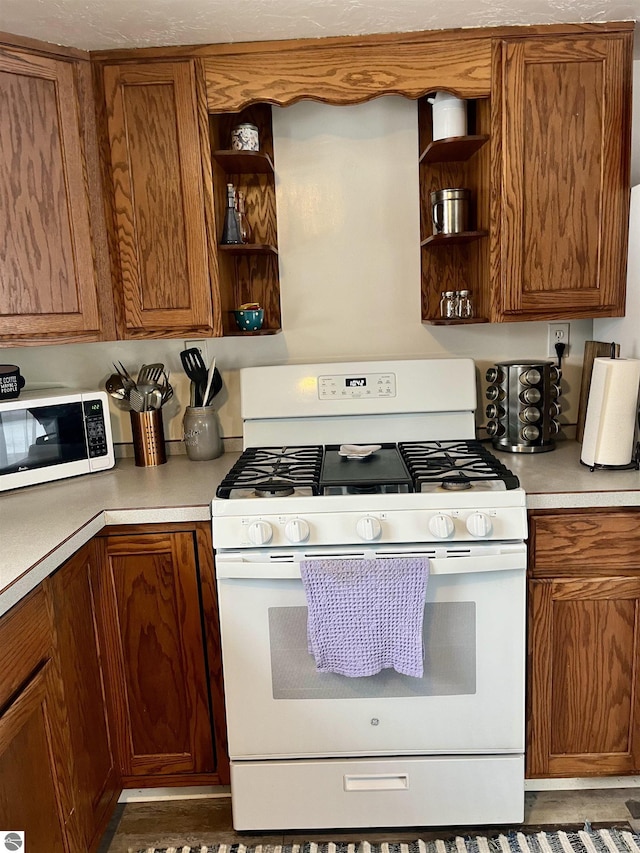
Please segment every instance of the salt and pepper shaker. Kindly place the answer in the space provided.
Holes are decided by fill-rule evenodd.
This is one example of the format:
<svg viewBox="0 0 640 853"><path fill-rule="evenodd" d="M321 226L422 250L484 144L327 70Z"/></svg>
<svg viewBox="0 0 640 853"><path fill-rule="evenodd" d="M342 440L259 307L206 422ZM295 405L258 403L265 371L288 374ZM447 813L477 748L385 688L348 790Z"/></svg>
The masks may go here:
<svg viewBox="0 0 640 853"><path fill-rule="evenodd" d="M440 316L445 319L469 319L473 317L473 309L470 291L466 290L458 291L445 291L441 292L440 307Z"/></svg>

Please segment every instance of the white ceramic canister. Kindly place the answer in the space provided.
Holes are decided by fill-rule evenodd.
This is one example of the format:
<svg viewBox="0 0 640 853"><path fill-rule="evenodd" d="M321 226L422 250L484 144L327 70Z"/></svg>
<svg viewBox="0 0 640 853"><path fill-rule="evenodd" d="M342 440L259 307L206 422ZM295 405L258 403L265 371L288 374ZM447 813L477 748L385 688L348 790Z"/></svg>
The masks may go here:
<svg viewBox="0 0 640 853"><path fill-rule="evenodd" d="M223 451L223 447L217 413L211 405L204 407L186 407L183 419L183 437L188 458L194 461L202 461L214 459L220 456Z"/></svg>
<svg viewBox="0 0 640 853"><path fill-rule="evenodd" d="M437 92L434 97L429 97L428 101L432 105L433 127L433 140L462 136L467 135L467 102L447 92Z"/></svg>
<svg viewBox="0 0 640 853"><path fill-rule="evenodd" d="M259 151L259 138L258 129L256 125L249 123L242 123L234 128L231 135L231 148L234 150L255 151Z"/></svg>

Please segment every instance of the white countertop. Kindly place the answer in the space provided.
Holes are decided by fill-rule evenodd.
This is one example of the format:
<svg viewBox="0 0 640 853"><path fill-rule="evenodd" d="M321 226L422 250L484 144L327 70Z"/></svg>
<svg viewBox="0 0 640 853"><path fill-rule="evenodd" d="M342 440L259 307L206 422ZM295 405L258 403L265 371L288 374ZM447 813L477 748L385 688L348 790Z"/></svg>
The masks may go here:
<svg viewBox="0 0 640 853"><path fill-rule="evenodd" d="M10 608L106 525L191 521L207 521L211 518L210 503L220 481L238 457L238 453L226 453L214 461L192 462L185 454L169 456L166 464L154 467L136 467L133 459L119 459L112 470L11 491L0 495L0 615Z"/></svg>
<svg viewBox="0 0 640 853"><path fill-rule="evenodd" d="M120 459L113 470L13 491L0 495L0 615L9 609L106 525L191 521L209 521L210 503L220 481L238 457L238 453L226 453L218 459L207 462L193 462L184 455L169 456L167 464L147 468L135 467L133 459ZM559 442L553 451L537 454L517 454L495 451L503 463L518 476L526 491L528 508L560 508L640 506L640 471L591 471L580 463L580 445L573 441Z"/></svg>
<svg viewBox="0 0 640 853"><path fill-rule="evenodd" d="M560 441L552 451L532 454L510 453L491 449L502 463L517 476L527 495L527 505L528 509L640 506L640 470L625 471L597 469L592 471L580 462L581 445L575 441Z"/></svg>

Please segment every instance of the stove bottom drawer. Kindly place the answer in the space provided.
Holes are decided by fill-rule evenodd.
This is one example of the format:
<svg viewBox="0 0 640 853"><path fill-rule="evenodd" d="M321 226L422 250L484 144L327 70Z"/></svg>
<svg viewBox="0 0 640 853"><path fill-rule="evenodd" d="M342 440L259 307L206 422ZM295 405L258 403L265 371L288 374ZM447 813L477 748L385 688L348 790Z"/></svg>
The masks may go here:
<svg viewBox="0 0 640 853"><path fill-rule="evenodd" d="M499 755L494 756L440 756L416 758L348 760L338 759L287 761L247 761L231 763L233 825L236 830L275 830L410 826L516 824L524 820L524 755Z"/></svg>

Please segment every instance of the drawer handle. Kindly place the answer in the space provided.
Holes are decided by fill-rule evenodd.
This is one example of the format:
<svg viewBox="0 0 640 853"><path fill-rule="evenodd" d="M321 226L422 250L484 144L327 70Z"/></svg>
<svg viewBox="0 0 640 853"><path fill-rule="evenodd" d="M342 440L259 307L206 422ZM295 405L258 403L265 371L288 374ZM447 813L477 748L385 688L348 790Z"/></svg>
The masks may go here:
<svg viewBox="0 0 640 853"><path fill-rule="evenodd" d="M383 774L361 775L344 775L344 791L371 791L394 790L408 790L409 786L408 774Z"/></svg>

